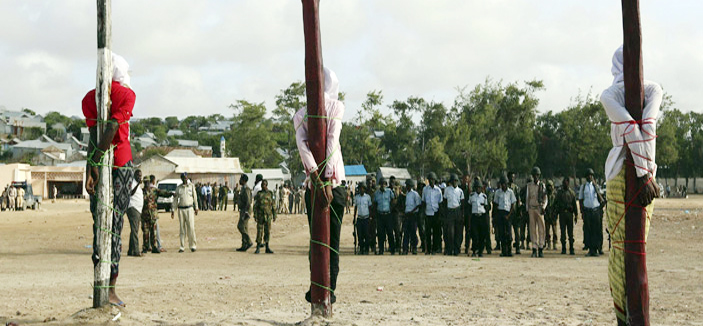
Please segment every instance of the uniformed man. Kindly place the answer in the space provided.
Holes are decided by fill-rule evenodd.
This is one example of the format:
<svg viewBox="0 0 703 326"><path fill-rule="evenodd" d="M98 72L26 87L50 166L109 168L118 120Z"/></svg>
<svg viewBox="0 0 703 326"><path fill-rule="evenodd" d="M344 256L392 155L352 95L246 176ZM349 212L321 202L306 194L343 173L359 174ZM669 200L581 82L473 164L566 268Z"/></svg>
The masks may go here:
<svg viewBox="0 0 703 326"><path fill-rule="evenodd" d="M587 182L581 185L579 192L579 200L582 218L585 226L584 233L585 243L589 251L587 256L598 256L603 254L602 248L603 240L603 235L602 218L603 212L602 207L605 202L600 192L600 189L594 181L594 171L589 168L586 172L586 176Z"/></svg>
<svg viewBox="0 0 703 326"><path fill-rule="evenodd" d="M17 200L16 209L19 210L24 210L25 208L24 200L25 192L24 188L22 187L18 187L17 190Z"/></svg>
<svg viewBox="0 0 703 326"><path fill-rule="evenodd" d="M274 253L269 246L271 223L277 219L275 204L274 193L268 189L268 180L262 180L261 185L261 189L254 198L254 217L257 223L257 238L256 236L257 247L255 253L256 254L260 253L260 248L265 247L265 251L268 255Z"/></svg>
<svg viewBox="0 0 703 326"><path fill-rule="evenodd" d="M424 209L420 208L417 215L417 227L419 238L420 243L420 247L423 253L426 251L425 232L425 216ZM423 190L426 184L424 179L419 177L416 184L417 189L416 190L421 199L423 195Z"/></svg>
<svg viewBox="0 0 703 326"><path fill-rule="evenodd" d="M219 200L219 210L223 211L227 211L228 194L230 190L228 186L228 182L225 182L225 184L221 186L220 185L218 198Z"/></svg>
<svg viewBox="0 0 703 326"><path fill-rule="evenodd" d="M14 212L16 205L17 189L13 186L11 185L9 186L8 197L8 209Z"/></svg>
<svg viewBox="0 0 703 326"><path fill-rule="evenodd" d="M559 221L561 234L560 238L562 247L561 254L566 254L566 243L567 233L568 231L569 249L569 255L575 255L573 244L574 242L573 228L575 223L577 223L577 210L576 195L569 185L570 181L568 177L563 178L562 185L556 194L554 207Z"/></svg>
<svg viewBox="0 0 703 326"><path fill-rule="evenodd" d="M239 219L237 224L237 228L241 235L242 241L241 239L242 244L240 248L236 249L236 251L243 252L247 251L253 244L248 232L248 223L251 216L250 212L252 201L252 194L251 189L247 186L248 178L247 174L242 174L239 181L240 188L238 197L239 215Z"/></svg>
<svg viewBox="0 0 703 326"><path fill-rule="evenodd" d="M462 232L463 228L463 207L461 203L465 201L465 197L461 188L458 187L459 177L455 174L451 174L449 181L449 185L445 188L444 195L445 204L447 209L443 219L443 226L445 246L445 255L449 255L458 256L460 249L463 236Z"/></svg>
<svg viewBox="0 0 703 326"><path fill-rule="evenodd" d="M513 228L514 240L515 254L520 254L521 245L524 241L525 222L522 218L522 213L524 210L523 206L522 208L523 202L520 195L520 188L515 182L515 172L508 172L508 186L513 192L516 197L517 201L515 205L515 212L510 215L510 222Z"/></svg>
<svg viewBox="0 0 703 326"><path fill-rule="evenodd" d="M157 197L169 197L173 195L173 193L153 187L150 180L148 177L144 177L143 181L144 185L143 194L143 205L141 214L142 222L143 242L142 253L146 253L150 251L153 253L160 253L159 247L157 243L156 226L156 221L158 220L157 201Z"/></svg>
<svg viewBox="0 0 703 326"><path fill-rule="evenodd" d="M547 196L547 206L545 212L545 237L546 245L547 249L557 250L557 230L556 232L557 224L557 214L554 206L556 194L554 184L552 180L547 180L546 184ZM551 236L551 242L549 241Z"/></svg>
<svg viewBox="0 0 703 326"><path fill-rule="evenodd" d="M543 258L543 249L545 245L545 231L544 214L548 202L545 184L540 179L541 171L538 167L534 167L532 170L533 181L527 184L526 189L526 204L529 220L530 235L533 247L532 248L532 257L536 257Z"/></svg>
<svg viewBox="0 0 703 326"><path fill-rule="evenodd" d="M384 251L384 244L387 237L389 246L389 248L391 255L395 255L397 248L394 234L395 228L395 222L392 215L392 202L395 198L395 194L391 189L387 188L388 183L386 179L382 178L379 183L380 187L374 194L374 205L376 209L377 217L377 225L378 255L383 255Z"/></svg>
<svg viewBox="0 0 703 326"><path fill-rule="evenodd" d="M366 193L366 185L362 182L354 198L354 222L356 226L358 242L360 250L359 253L362 255L368 255L370 247L369 230L369 220L372 204L372 200L369 194Z"/></svg>
<svg viewBox="0 0 703 326"><path fill-rule="evenodd" d="M406 194L404 194L404 206L403 223L404 221L403 230L404 228L403 237L403 255L407 255L410 250L413 255L417 255L417 248L418 242L417 233L418 215L422 201L420 195L414 190L415 184L411 178L406 181Z"/></svg>
<svg viewBox="0 0 703 326"><path fill-rule="evenodd" d="M468 202L468 207L471 211L472 252L471 257L483 257L483 249L490 250L490 227L485 217L486 207L488 205L488 201L487 197L483 191L483 185L480 179L474 179L472 186L472 192L469 197Z"/></svg>
<svg viewBox="0 0 703 326"><path fill-rule="evenodd" d="M423 192L422 196L423 206L421 209L425 214L425 235L426 249L425 254L433 254L441 252L442 244L442 236L440 216L440 206L442 202L442 192L436 184L437 176L434 172L430 172L427 177L429 184L423 188Z"/></svg>
<svg viewBox="0 0 703 326"><path fill-rule="evenodd" d="M395 197L392 201L392 217L394 229L394 233L396 246L398 253L400 253L402 243L403 225L403 219L405 204L405 196L404 189L398 182L395 177L396 176L391 176L389 184L389 188L393 191Z"/></svg>
<svg viewBox="0 0 703 326"><path fill-rule="evenodd" d="M179 233L180 239L180 244L179 253L184 252L185 238L187 233L190 251L195 253L197 244L195 231L194 218L198 213L197 193L193 184L187 179L187 173L183 172L181 175L182 184L177 187L172 204L171 218L173 219L176 210L178 213L180 229Z"/></svg>
<svg viewBox="0 0 703 326"><path fill-rule="evenodd" d="M373 203L370 210L369 229L368 239L370 248L373 250L374 254L378 254L376 241L377 231L378 217L376 213L375 203ZM375 179L371 177L367 177L367 187L366 191L370 198L372 198L372 203L373 201L373 197L376 190L376 186Z"/></svg>
<svg viewBox="0 0 703 326"><path fill-rule="evenodd" d="M512 240L510 216L515 213L515 206L517 199L512 190L513 189L508 188L508 177L503 175L500 179L499 186L494 195L493 202L495 204L493 207L493 218L495 222L495 230L496 234L499 234L498 238L501 242L501 257L512 257Z"/></svg>
<svg viewBox="0 0 703 326"><path fill-rule="evenodd" d="M468 254L470 249L471 239L470 227L471 213L470 209L468 209L467 200L462 201L463 210L463 230L464 250L464 254ZM462 179L461 185L459 186L465 195L466 196L471 195L470 177L467 173Z"/></svg>

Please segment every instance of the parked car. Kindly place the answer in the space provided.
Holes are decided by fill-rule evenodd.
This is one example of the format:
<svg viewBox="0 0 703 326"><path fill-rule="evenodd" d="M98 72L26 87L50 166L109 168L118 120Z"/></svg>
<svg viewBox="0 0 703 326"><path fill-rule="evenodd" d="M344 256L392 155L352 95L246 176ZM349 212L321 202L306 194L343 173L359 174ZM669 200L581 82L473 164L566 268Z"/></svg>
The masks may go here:
<svg viewBox="0 0 703 326"><path fill-rule="evenodd" d="M39 209L41 202L41 196L36 196L34 195L31 183L27 183L26 181L13 181L12 186L16 188L23 188L25 192L24 197L24 207L17 209L21 209L30 208L34 210Z"/></svg>
<svg viewBox="0 0 703 326"><path fill-rule="evenodd" d="M171 192L175 192L177 187L183 183L180 179L166 179L158 182L157 184L157 188L163 190ZM157 197L157 209L164 209L168 212L171 210L171 206L173 201L173 197Z"/></svg>

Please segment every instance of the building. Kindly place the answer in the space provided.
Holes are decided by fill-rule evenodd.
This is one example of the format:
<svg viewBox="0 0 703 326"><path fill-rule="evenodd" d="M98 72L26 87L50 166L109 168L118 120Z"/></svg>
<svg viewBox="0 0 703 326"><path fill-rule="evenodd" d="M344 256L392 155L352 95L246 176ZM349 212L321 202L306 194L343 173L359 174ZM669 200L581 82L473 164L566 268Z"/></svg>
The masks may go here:
<svg viewBox="0 0 703 326"><path fill-rule="evenodd" d="M73 156L74 152L79 149L74 149L74 146L70 143L59 143L53 140L49 136L43 135L35 140L22 141L12 146L11 145L13 159L18 159L28 154L32 154L36 156L41 155L42 151L48 147L51 146L55 147L63 152L66 158Z"/></svg>
<svg viewBox="0 0 703 326"><path fill-rule="evenodd" d="M87 198L88 195L84 188L85 178L86 161L78 161L74 163L58 166L31 166L31 183L35 195L40 196L44 199L52 198L53 194L51 193L54 186L58 189L58 198Z"/></svg>
<svg viewBox="0 0 703 326"><path fill-rule="evenodd" d="M44 134L46 131L46 125L43 121L43 117L39 115L33 115L29 113L21 111L8 111L3 106L0 110L0 134L6 134L17 137L21 136L26 128L40 128Z"/></svg>
<svg viewBox="0 0 703 326"><path fill-rule="evenodd" d="M167 137L180 137L184 135L183 131L176 129L172 129L167 132Z"/></svg>
<svg viewBox="0 0 703 326"><path fill-rule="evenodd" d="M359 183L366 182L367 172L364 165L345 165L344 167L346 179L347 183L353 186Z"/></svg>
<svg viewBox="0 0 703 326"><path fill-rule="evenodd" d="M182 147L191 148L198 148L199 144L197 140L189 140L177 139L176 141L178 142L178 146Z"/></svg>
<svg viewBox="0 0 703 326"><path fill-rule="evenodd" d="M6 186L10 184L14 181L31 181L32 179L31 166L27 164L17 163L9 164L0 165L0 187L4 188Z"/></svg>
<svg viewBox="0 0 703 326"><path fill-rule="evenodd" d="M260 173L263 177L263 179L268 181L268 186L270 190L274 190L277 186L281 187L280 186L291 179L290 174L285 174L281 168L275 168L271 169L252 169L252 173L247 173L248 178L248 186L253 189L255 185L255 176Z"/></svg>
<svg viewBox="0 0 703 326"><path fill-rule="evenodd" d="M398 182L402 185L404 185L405 180L412 179L412 177L406 168L381 167L380 166L376 174L377 182L382 178L390 179L391 176L394 176L397 182Z"/></svg>
<svg viewBox="0 0 703 326"><path fill-rule="evenodd" d="M187 157L172 155L156 155L142 162L138 166L142 171L143 175L154 175L158 180L169 179L179 179L182 172L187 172L190 178L195 182L204 182L208 183L215 182L219 184L226 182L232 185L238 182L240 176L243 172L238 158Z"/></svg>

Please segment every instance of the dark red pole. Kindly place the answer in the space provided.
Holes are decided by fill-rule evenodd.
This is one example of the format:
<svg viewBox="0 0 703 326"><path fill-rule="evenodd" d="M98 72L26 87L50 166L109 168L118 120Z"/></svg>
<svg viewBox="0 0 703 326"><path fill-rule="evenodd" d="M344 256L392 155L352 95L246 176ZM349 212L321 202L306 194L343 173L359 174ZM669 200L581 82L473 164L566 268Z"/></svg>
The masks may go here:
<svg viewBox="0 0 703 326"><path fill-rule="evenodd" d="M326 158L327 120L321 117L326 117L323 84L323 68L319 22L319 0L302 0L305 43L305 69L308 118L308 139L310 148L318 167ZM330 240L330 215L329 208L323 204L323 190L318 187L314 187L312 199L313 211L311 222L311 284L312 316L332 317L332 309L329 290L330 286L330 255L329 248L318 243L323 243L329 246ZM323 175L324 168L320 168L320 175Z"/></svg>
<svg viewBox="0 0 703 326"><path fill-rule="evenodd" d="M631 153L628 148L625 166L626 170L626 191L625 202L631 204L626 207L625 224L625 267L627 304L629 325L649 325L649 299L645 243L646 211L637 205L638 201L639 185ZM643 80L643 66L641 46L642 39L640 21L639 0L622 0L623 30L624 34L623 51L623 67L625 90L625 105L632 118L637 121L641 121L644 101Z"/></svg>

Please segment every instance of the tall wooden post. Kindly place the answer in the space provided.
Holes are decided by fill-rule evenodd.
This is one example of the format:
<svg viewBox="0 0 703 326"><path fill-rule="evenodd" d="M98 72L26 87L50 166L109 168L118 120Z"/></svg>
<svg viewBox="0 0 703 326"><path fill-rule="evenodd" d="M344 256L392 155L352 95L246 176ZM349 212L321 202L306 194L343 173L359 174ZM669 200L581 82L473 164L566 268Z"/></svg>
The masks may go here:
<svg viewBox="0 0 703 326"><path fill-rule="evenodd" d="M310 148L318 167L326 158L327 120L321 117L326 116L323 85L324 81L320 31L319 26L319 0L302 0L305 44L305 68L308 121L308 139ZM311 286L312 316L332 317L332 309L329 290L330 284L330 253L329 248L315 242L330 244L330 212L328 207L322 203L323 189L314 186L312 205L313 212L311 222L311 274ZM322 168L319 175L323 175Z"/></svg>
<svg viewBox="0 0 703 326"><path fill-rule="evenodd" d="M110 277L111 255L111 235L112 223L111 212L108 206L111 201L111 164L113 157L111 149L103 155L100 164L100 177L96 192L97 200L95 227L99 254L99 261L94 270L94 282L93 307L98 308L109 303L108 293ZM97 29L98 61L96 84L96 101L98 114L97 131L97 141L94 145L97 151L97 144L102 137L105 123L109 118L108 114L111 103L110 96L112 77L111 30L111 0L97 0Z"/></svg>
<svg viewBox="0 0 703 326"><path fill-rule="evenodd" d="M646 211L636 205L628 205L625 217L625 267L628 321L628 325L649 325L649 297L647 276L645 239ZM623 51L623 67L625 90L625 105L632 118L641 124L644 101L643 80L643 66L641 46L641 30L639 8L639 0L622 0L623 30L624 34ZM626 203L637 203L636 198L640 191L632 156L628 148L625 167L626 171Z"/></svg>

